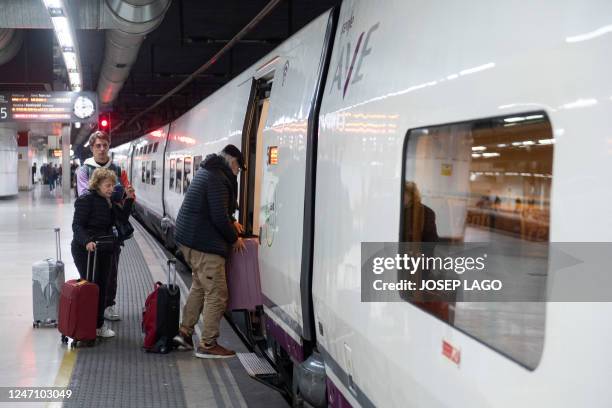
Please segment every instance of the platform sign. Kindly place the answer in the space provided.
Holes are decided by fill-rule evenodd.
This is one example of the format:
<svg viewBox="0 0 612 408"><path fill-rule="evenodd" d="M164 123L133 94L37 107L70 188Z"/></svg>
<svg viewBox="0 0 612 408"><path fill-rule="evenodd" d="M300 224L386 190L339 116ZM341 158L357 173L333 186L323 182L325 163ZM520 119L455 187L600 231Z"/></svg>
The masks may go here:
<svg viewBox="0 0 612 408"><path fill-rule="evenodd" d="M0 92L0 122L85 122L97 122L98 110L97 94L93 92Z"/></svg>

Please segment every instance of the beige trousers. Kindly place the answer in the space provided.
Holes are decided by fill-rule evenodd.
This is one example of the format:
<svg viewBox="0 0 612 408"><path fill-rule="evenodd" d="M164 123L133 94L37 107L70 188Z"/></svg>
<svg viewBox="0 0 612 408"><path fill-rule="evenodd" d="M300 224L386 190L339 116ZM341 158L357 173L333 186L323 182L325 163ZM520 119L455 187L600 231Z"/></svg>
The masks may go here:
<svg viewBox="0 0 612 408"><path fill-rule="evenodd" d="M228 292L225 267L225 258L215 254L205 253L180 245L180 249L192 270L192 283L186 303L183 310L183 317L181 327L191 335L201 312L203 317L204 327L200 343L201 347L215 343L219 335L220 321L226 308L228 299Z"/></svg>

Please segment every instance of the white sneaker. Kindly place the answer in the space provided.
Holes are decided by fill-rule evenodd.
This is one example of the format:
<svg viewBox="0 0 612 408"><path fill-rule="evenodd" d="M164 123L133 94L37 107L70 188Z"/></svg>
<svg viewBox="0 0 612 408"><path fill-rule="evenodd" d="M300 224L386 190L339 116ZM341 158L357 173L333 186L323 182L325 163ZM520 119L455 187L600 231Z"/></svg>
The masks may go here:
<svg viewBox="0 0 612 408"><path fill-rule="evenodd" d="M104 319L112 321L116 321L120 320L120 318L115 308L115 306L110 306L105 309L104 314Z"/></svg>
<svg viewBox="0 0 612 408"><path fill-rule="evenodd" d="M105 323L104 325L96 330L96 333L98 337L106 338L110 338L115 336L115 332L109 328L108 328Z"/></svg>

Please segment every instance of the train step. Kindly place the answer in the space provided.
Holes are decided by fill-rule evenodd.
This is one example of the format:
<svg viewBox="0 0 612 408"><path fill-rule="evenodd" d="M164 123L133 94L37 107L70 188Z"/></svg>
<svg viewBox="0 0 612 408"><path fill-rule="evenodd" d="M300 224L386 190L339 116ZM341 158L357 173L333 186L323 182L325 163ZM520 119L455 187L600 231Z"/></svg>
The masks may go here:
<svg viewBox="0 0 612 408"><path fill-rule="evenodd" d="M260 379L272 377L276 376L278 374L276 372L269 362L264 358L259 356L255 353L237 353L237 356L245 369L249 376Z"/></svg>

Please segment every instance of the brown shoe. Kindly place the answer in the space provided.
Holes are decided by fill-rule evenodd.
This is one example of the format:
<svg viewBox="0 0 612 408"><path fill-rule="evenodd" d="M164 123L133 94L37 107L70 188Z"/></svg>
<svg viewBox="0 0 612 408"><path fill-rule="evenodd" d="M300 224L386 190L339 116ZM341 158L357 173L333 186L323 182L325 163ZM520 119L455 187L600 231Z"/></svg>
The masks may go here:
<svg viewBox="0 0 612 408"><path fill-rule="evenodd" d="M212 344L214 345L204 347L200 346L196 349L195 356L199 358L211 358L209 359L218 358L229 358L234 357L236 353L232 350L229 350L223 347L216 343Z"/></svg>

